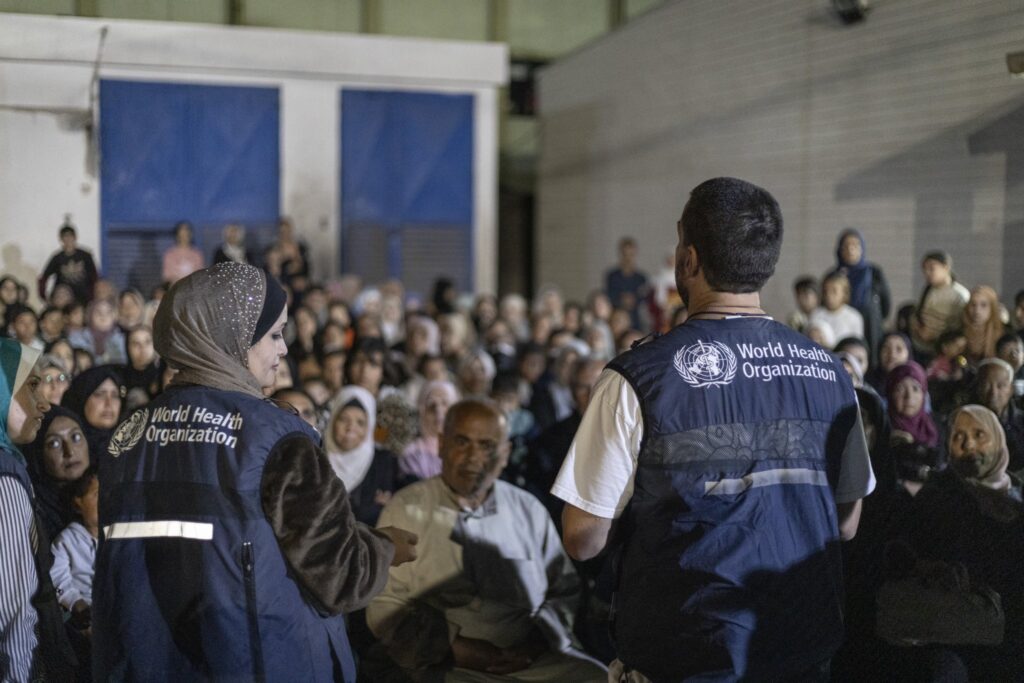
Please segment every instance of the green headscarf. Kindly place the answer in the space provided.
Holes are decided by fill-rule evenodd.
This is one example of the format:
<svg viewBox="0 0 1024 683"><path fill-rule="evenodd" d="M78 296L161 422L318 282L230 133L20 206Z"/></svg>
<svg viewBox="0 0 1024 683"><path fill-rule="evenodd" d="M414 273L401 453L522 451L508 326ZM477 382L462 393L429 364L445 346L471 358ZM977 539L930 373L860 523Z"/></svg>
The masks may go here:
<svg viewBox="0 0 1024 683"><path fill-rule="evenodd" d="M21 344L15 340L7 338L0 338L0 448L13 452L19 459L24 460L23 456L8 434L8 413L14 396L28 378L41 352Z"/></svg>

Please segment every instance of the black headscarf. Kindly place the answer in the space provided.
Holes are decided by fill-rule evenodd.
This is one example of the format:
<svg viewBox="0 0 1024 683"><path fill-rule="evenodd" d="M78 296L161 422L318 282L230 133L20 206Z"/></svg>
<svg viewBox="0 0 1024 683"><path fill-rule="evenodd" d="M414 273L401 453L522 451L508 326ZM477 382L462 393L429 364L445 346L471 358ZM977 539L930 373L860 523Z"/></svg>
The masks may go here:
<svg viewBox="0 0 1024 683"><path fill-rule="evenodd" d="M61 406L77 414L88 443L91 460L95 465L106 451L115 428L100 428L90 424L85 417L84 410L86 401L106 380L110 379L121 389L123 398L123 382L116 365L102 365L85 371L74 378L62 399Z"/></svg>
<svg viewBox="0 0 1024 683"><path fill-rule="evenodd" d="M46 433L56 418L65 417L75 422L86 433L84 420L72 411L60 406L51 406L50 410L45 414L35 440L24 448L28 470L36 496L36 509L39 520L45 527L49 538L55 539L62 529L73 520L73 514L68 500L63 493L71 482L59 481L46 472L43 453Z"/></svg>

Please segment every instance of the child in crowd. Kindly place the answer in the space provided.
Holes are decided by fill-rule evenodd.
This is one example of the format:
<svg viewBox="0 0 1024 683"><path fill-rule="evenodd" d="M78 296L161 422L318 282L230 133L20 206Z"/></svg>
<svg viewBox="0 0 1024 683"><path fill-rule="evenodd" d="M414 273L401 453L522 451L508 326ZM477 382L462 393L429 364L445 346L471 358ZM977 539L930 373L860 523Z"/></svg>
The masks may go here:
<svg viewBox="0 0 1024 683"><path fill-rule="evenodd" d="M951 330L941 334L937 343L938 354L927 367L927 376L929 380L946 381L959 381L963 375L963 367L967 364L964 355L967 345L967 340L962 330Z"/></svg>
<svg viewBox="0 0 1024 683"><path fill-rule="evenodd" d="M806 333L809 315L819 306L818 287L816 279L809 276L802 276L794 282L793 288L797 309L791 313L787 320L788 325L799 332Z"/></svg>
<svg viewBox="0 0 1024 683"><path fill-rule="evenodd" d="M69 487L71 505L78 519L70 523L57 537L51 547L54 560L50 573L60 603L70 614L71 625L80 630L86 630L90 624L93 578L99 530L98 513L98 479L94 470L89 470Z"/></svg>
<svg viewBox="0 0 1024 683"><path fill-rule="evenodd" d="M850 285L846 276L837 272L826 277L822 284L822 305L811 312L808 321L810 325L822 322L827 323L833 331L836 339L851 337L864 338L864 322L861 313L848 304L850 293Z"/></svg>

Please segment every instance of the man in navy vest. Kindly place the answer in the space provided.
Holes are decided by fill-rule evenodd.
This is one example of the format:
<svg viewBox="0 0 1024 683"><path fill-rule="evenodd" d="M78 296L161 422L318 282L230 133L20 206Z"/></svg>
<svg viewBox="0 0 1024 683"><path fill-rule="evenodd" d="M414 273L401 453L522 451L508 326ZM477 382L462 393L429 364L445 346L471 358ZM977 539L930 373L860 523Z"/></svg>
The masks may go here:
<svg viewBox="0 0 1024 683"><path fill-rule="evenodd" d="M861 499L875 487L853 388L839 361L802 335L770 319L760 307L759 292L774 270L782 243L782 216L771 194L743 180L718 177L695 187L677 225L676 282L691 317L673 330L614 359L602 375L552 493L566 501L563 538L569 554L583 561L611 548L616 554L617 580L612 617L618 660L612 664L612 681L828 680L830 659L843 640L840 540L854 537L859 519Z"/></svg>

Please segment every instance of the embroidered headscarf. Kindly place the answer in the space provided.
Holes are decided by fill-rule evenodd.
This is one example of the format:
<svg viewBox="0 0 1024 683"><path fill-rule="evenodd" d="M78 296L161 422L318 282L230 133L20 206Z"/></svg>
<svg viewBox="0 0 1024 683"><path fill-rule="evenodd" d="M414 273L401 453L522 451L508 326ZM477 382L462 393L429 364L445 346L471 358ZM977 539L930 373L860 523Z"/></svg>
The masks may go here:
<svg viewBox="0 0 1024 683"><path fill-rule="evenodd" d="M921 388L923 396L927 396L928 390L927 377L923 368L917 362L910 361L893 369L886 378L886 393L888 400L888 408L892 430L902 431L910 435L915 443L919 443L929 446L936 446L938 442L938 430L933 420L925 409L925 402L923 398L920 410L916 415L908 417L901 414L895 410L893 397L896 388L902 380L909 378L914 380Z"/></svg>
<svg viewBox="0 0 1024 683"><path fill-rule="evenodd" d="M339 479L344 483L346 490L350 492L361 484L373 462L375 448L374 441L374 434L376 418L376 401L370 392L363 388L355 385L349 385L342 388L331 404L331 414L324 437L328 460ZM334 438L334 423L344 409L352 406L358 407L366 413L367 421L367 432L362 442L353 449L345 452Z"/></svg>
<svg viewBox="0 0 1024 683"><path fill-rule="evenodd" d="M21 344L15 340L7 338L0 338L0 448L10 451L18 458L23 460L23 456L8 434L8 414L14 396L28 378L40 354L40 351Z"/></svg>
<svg viewBox="0 0 1024 683"><path fill-rule="evenodd" d="M248 354L267 296L267 276L258 268L249 265L226 262L195 272L176 282L163 298L154 320L154 345L161 358L178 371L171 384L195 384L227 391L234 391L262 398L260 383L248 368Z"/></svg>
<svg viewBox="0 0 1024 683"><path fill-rule="evenodd" d="M863 236L860 231L852 228L847 228L840 233L836 248L837 267L834 272L842 273L847 277L850 287L850 305L858 310L862 310L867 307L871 300L872 282L872 269L866 259L866 250ZM842 257L842 246L847 237L852 237L860 240L861 254L859 261L854 264L847 264Z"/></svg>

